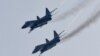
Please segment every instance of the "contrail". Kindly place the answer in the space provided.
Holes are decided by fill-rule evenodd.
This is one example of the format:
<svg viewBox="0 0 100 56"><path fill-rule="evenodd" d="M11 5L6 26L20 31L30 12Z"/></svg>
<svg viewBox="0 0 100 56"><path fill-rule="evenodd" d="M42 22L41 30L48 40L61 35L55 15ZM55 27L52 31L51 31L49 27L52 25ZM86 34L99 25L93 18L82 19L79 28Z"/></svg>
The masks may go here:
<svg viewBox="0 0 100 56"><path fill-rule="evenodd" d="M57 6L57 9L55 13L52 13L53 16L57 14L59 12L58 9L60 8L65 4L66 0L63 0L60 4L58 8Z"/></svg>
<svg viewBox="0 0 100 56"><path fill-rule="evenodd" d="M51 22L59 21L66 18L66 17L71 15L75 13L76 12L77 12L83 8L88 4L89 4L90 0L86 0L88 1L84 1L80 3L76 6L70 10L61 14L54 17L53 16L54 20Z"/></svg>
<svg viewBox="0 0 100 56"><path fill-rule="evenodd" d="M81 31L92 23L96 21L96 20L100 18L98 18L100 15L100 10L96 12L93 16L88 19L90 20L88 20L84 23L81 25L76 29L66 36L64 37L62 37L61 41L63 42L67 40L68 39L69 39L80 32Z"/></svg>

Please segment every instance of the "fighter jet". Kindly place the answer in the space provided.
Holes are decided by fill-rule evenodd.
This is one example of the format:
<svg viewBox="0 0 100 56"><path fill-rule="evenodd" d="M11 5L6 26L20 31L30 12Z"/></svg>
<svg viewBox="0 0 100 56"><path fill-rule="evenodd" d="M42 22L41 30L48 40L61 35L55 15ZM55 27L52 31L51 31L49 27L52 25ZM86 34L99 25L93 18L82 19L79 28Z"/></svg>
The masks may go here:
<svg viewBox="0 0 100 56"><path fill-rule="evenodd" d="M55 45L56 47L56 44L60 42L60 35L62 32L59 34L55 31L54 32L54 37L50 42L47 38L46 41L46 43L39 45L37 45L32 53L33 54L39 51L40 51L40 55L46 51L54 47Z"/></svg>
<svg viewBox="0 0 100 56"><path fill-rule="evenodd" d="M40 27L48 23L48 21L52 20L52 13L58 8L56 8L50 12L48 9L49 8L46 8L46 12L45 16L41 17L41 19L38 15L37 18L37 20L33 20L27 21L25 23L22 27L22 29L24 29L28 27L30 27L30 29L29 33L34 29L38 27Z"/></svg>

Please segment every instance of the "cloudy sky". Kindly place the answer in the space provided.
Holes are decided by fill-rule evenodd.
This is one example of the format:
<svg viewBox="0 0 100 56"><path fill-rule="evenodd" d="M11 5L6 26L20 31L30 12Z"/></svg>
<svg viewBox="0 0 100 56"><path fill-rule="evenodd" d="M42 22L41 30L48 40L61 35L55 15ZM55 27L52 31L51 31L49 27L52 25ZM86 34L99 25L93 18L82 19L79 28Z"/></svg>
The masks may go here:
<svg viewBox="0 0 100 56"><path fill-rule="evenodd" d="M100 10L100 1L98 0L0 0L0 36L0 56L38 56L39 54L39 52L35 54L32 54L32 52L35 46L39 44L45 43L45 38L48 38L49 40L53 39L53 30L55 30L59 33L64 30L65 30L65 34L66 33L64 37L62 37L62 42L61 42L56 46L53 48L42 54L42 56L100 56L100 24L100 16L99 18L97 14L99 14ZM46 25L42 27L36 29L29 34L28 35L29 28L22 30L21 28L25 21L31 20L35 20L37 15L38 16L41 17L45 15L45 8L49 8L50 12L51 11L56 8L58 8L58 10L54 13L57 13L53 16L53 20ZM86 24L87 26L83 28L75 34L74 35L72 33L86 23L85 22L89 20L94 18L98 18L96 20L89 25ZM71 34L73 35L71 36L67 36Z"/></svg>

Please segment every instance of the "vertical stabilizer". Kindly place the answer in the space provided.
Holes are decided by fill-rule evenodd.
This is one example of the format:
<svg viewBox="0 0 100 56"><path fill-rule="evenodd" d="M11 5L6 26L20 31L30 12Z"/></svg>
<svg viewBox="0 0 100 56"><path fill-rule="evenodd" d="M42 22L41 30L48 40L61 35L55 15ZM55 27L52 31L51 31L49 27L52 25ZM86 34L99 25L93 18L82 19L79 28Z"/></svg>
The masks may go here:
<svg viewBox="0 0 100 56"><path fill-rule="evenodd" d="M54 29L54 38L60 37L59 36L59 35Z"/></svg>
<svg viewBox="0 0 100 56"><path fill-rule="evenodd" d="M40 20L40 18L41 17L37 16L37 20Z"/></svg>
<svg viewBox="0 0 100 56"><path fill-rule="evenodd" d="M51 16L51 14L48 8L46 8L46 16Z"/></svg>
<svg viewBox="0 0 100 56"><path fill-rule="evenodd" d="M49 43L49 41L50 40L46 39L46 43Z"/></svg>

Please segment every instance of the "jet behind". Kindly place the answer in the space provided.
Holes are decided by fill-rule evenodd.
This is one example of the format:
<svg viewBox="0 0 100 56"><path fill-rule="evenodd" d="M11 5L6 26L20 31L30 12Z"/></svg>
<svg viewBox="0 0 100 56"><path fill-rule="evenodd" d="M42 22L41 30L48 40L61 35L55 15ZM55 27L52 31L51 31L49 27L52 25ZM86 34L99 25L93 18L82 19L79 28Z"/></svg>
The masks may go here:
<svg viewBox="0 0 100 56"><path fill-rule="evenodd" d="M54 37L50 42L47 38L46 41L46 43L39 45L37 45L32 53L33 54L39 51L40 51L40 55L41 54L46 51L54 47L55 45L56 47L56 44L60 42L60 36L59 36L62 32L59 34L55 31L54 32Z"/></svg>
<svg viewBox="0 0 100 56"><path fill-rule="evenodd" d="M40 18L41 17L37 16L37 20L26 21L24 25L23 24L22 29L24 29L28 27L30 27L30 29L29 33L34 29L38 27L40 27L48 23L48 21L52 20L52 13L58 8L56 8L50 12L47 7L46 10L46 15Z"/></svg>

